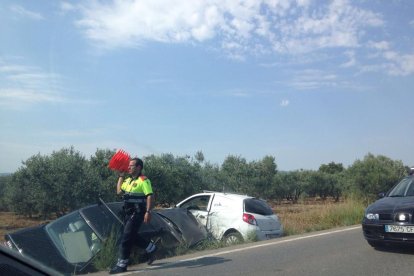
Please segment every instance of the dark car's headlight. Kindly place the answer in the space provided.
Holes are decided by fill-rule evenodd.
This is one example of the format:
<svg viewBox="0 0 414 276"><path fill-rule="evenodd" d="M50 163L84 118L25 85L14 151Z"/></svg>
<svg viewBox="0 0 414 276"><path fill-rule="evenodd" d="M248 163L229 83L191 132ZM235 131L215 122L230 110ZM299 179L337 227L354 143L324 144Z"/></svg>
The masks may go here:
<svg viewBox="0 0 414 276"><path fill-rule="evenodd" d="M373 213L366 213L365 216L366 219L371 220L379 220L379 214Z"/></svg>
<svg viewBox="0 0 414 276"><path fill-rule="evenodd" d="M409 220L410 215L409 214L401 213L399 214L397 214L396 217L396 221L401 222L408 222Z"/></svg>

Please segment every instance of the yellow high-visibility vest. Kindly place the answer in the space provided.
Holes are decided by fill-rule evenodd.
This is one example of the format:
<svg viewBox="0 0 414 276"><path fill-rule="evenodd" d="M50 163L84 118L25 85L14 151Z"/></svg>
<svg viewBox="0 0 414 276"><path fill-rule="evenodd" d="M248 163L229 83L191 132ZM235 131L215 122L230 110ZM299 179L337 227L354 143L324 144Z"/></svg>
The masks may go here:
<svg viewBox="0 0 414 276"><path fill-rule="evenodd" d="M121 186L121 190L127 193L132 193L136 194L141 193L146 196L153 193L151 183L149 179L144 176L139 176L138 178L134 179L132 177L128 177L128 178L124 180Z"/></svg>

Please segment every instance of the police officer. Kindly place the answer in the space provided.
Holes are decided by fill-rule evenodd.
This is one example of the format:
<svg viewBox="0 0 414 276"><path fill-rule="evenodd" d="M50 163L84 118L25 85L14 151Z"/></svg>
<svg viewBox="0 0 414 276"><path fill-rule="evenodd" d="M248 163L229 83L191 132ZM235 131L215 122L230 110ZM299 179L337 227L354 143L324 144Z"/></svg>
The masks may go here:
<svg viewBox="0 0 414 276"><path fill-rule="evenodd" d="M149 223L151 219L151 212L154 200L152 188L150 180L141 174L143 167L143 161L137 157L130 160L128 168L129 177L125 179L123 173L120 174L117 184L117 194L123 194L124 202L124 209L125 215L123 232L119 250L119 257L116 266L110 270L110 274L122 273L126 271L132 247L135 242L138 246L145 249L148 259L148 264L152 264L155 259L155 255L156 245L150 241L149 241L138 235L138 230L142 222Z"/></svg>

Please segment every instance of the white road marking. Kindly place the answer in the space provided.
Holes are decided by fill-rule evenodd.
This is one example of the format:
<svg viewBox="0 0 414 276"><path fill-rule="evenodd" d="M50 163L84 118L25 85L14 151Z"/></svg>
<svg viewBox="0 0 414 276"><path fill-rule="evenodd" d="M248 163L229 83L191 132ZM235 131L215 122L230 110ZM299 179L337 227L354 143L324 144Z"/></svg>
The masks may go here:
<svg viewBox="0 0 414 276"><path fill-rule="evenodd" d="M352 227L315 234L293 238L280 240L276 239L275 241L262 244L258 244L240 248L223 251L218 252L200 256L192 258L185 259L157 266L158 265L153 265L144 269L127 272L118 275L129 275L143 272L148 271L154 269L165 267L172 266L180 263L194 261L205 258L212 257L229 254L233 253L257 248L264 247L290 242L307 239L324 236L328 235L360 229L362 226L356 226Z"/></svg>

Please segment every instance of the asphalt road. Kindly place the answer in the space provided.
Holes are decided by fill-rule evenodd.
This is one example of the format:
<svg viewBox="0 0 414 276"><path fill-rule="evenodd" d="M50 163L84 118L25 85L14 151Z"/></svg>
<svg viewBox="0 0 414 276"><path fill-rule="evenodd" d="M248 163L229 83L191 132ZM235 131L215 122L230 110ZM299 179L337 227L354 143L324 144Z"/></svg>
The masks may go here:
<svg viewBox="0 0 414 276"><path fill-rule="evenodd" d="M129 267L127 272L121 275L178 275L182 276L191 275L205 276L212 275L332 275L388 275L414 275L413 265L414 261L414 248L389 247L384 250L377 250L370 247L363 238L360 225L326 231L316 232L307 235L293 236L261 242L252 243L210 251L205 251L194 254L171 258L158 260L150 267L144 264Z"/></svg>

